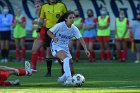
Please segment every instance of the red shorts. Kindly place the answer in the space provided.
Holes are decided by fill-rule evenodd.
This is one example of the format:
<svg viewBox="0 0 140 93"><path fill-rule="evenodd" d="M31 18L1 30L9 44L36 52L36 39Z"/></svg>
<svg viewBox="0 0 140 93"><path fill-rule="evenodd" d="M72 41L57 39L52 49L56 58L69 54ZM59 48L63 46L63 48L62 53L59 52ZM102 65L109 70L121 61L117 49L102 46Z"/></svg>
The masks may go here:
<svg viewBox="0 0 140 93"><path fill-rule="evenodd" d="M119 39L117 39L116 37L115 42L129 42L130 41L129 38Z"/></svg>
<svg viewBox="0 0 140 93"><path fill-rule="evenodd" d="M40 40L43 41L44 41L46 28L44 27L42 27L40 33Z"/></svg>
<svg viewBox="0 0 140 93"><path fill-rule="evenodd" d="M104 42L109 42L110 40L110 36L98 36L98 41L101 42L106 41Z"/></svg>
<svg viewBox="0 0 140 93"><path fill-rule="evenodd" d="M0 82L4 81L8 80L7 79L10 75L10 73L8 71L4 72L5 71L0 71Z"/></svg>
<svg viewBox="0 0 140 93"><path fill-rule="evenodd" d="M87 43L91 42L95 42L95 38L84 38L84 41Z"/></svg>

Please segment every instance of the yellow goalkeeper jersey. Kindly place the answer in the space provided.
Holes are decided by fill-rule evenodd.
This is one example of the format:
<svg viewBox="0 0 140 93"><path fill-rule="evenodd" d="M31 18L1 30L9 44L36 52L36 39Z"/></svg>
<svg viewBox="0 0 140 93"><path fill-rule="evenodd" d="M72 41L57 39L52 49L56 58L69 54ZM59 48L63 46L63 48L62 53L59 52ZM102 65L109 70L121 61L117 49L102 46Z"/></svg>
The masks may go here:
<svg viewBox="0 0 140 93"><path fill-rule="evenodd" d="M45 19L46 19L46 28L50 28L54 26L57 22L60 17L65 13L66 13L67 9L65 5L62 3L60 3L52 4L47 3L43 5L40 12L40 18Z"/></svg>

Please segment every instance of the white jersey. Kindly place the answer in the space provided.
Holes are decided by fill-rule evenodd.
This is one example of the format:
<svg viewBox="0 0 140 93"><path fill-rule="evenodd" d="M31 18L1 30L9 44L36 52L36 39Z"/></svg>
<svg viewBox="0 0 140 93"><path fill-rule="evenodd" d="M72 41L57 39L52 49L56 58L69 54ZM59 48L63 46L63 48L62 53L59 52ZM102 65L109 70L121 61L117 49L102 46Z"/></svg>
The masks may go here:
<svg viewBox="0 0 140 93"><path fill-rule="evenodd" d="M70 28L68 27L67 26L65 22L62 22L55 25L55 26L49 29L55 36L57 39L58 37L58 42L57 43L53 42L53 41L52 39L51 45L56 45L62 47L68 47L68 45L72 39L74 37L78 38L77 39L81 37L81 36L80 32L76 26L72 24Z"/></svg>

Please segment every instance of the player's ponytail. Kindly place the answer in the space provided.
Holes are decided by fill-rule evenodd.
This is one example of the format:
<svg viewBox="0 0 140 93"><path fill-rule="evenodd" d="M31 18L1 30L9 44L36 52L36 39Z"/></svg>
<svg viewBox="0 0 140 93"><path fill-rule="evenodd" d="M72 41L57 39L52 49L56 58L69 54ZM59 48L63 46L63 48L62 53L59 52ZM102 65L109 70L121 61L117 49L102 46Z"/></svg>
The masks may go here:
<svg viewBox="0 0 140 93"><path fill-rule="evenodd" d="M70 14L76 14L72 11L68 11L60 17L57 23L59 23L67 20L64 19L67 19Z"/></svg>

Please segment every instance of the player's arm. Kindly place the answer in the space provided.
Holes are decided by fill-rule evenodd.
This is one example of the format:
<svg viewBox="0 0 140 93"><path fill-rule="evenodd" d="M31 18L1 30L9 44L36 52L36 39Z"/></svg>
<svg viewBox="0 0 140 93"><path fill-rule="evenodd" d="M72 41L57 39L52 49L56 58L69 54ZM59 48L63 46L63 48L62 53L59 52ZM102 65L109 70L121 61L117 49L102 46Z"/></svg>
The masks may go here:
<svg viewBox="0 0 140 93"><path fill-rule="evenodd" d="M4 66L0 66L0 71L15 71L15 69L13 68L8 67Z"/></svg>

